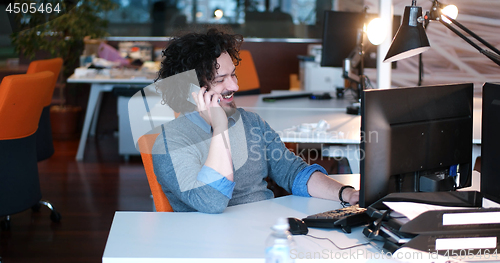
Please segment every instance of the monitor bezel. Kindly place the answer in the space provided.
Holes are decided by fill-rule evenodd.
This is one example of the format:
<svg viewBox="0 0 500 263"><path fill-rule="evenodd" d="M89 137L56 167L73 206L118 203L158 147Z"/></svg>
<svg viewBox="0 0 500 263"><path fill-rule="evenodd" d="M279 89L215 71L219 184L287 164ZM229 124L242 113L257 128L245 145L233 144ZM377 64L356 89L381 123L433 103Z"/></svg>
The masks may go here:
<svg viewBox="0 0 500 263"><path fill-rule="evenodd" d="M360 158L360 207L367 207L391 192L388 189L393 176L385 158L391 158L390 136L383 138L377 137L377 145L367 140L370 133L382 129L390 129L390 122L401 121L405 118L403 114L407 103L415 107L406 109L410 113L417 116L412 116L414 121L423 121L422 118L430 120L443 119L447 117L453 117L455 111L460 111L456 115L470 118L463 130L463 138L469 138L467 143L461 144L461 151L459 156L454 159L463 162L460 180L460 188L470 186L472 169L471 161L472 157L473 101L473 83L461 83L459 84L452 84L397 88L382 90L367 90L362 93L362 104ZM417 104L427 100L428 104L419 113ZM439 167L423 167L423 170L441 168ZM443 163L442 167L446 168L449 163ZM403 116L401 120L396 119L399 115ZM450 134L449 130L444 134ZM440 107L447 107L441 110ZM383 164L386 167L380 168Z"/></svg>

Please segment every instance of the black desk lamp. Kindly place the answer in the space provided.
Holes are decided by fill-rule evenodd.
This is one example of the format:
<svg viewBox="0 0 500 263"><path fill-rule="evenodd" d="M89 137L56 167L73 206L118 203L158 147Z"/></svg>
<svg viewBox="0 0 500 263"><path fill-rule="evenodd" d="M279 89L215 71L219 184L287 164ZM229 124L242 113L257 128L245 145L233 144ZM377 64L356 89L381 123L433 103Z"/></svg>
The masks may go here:
<svg viewBox="0 0 500 263"><path fill-rule="evenodd" d="M436 0L433 3L432 10L422 17L422 8L415 5L417 0L412 0L412 6L406 6L402 24L399 29L383 62L391 62L410 57L421 53L429 49L430 47L423 25L427 20L434 20L438 21L452 31L471 45L481 53L500 66L500 51L451 17L441 12L443 5ZM487 50L482 48L467 37L458 30L452 24L461 29L487 47L493 51ZM445 22L447 18L449 21Z"/></svg>

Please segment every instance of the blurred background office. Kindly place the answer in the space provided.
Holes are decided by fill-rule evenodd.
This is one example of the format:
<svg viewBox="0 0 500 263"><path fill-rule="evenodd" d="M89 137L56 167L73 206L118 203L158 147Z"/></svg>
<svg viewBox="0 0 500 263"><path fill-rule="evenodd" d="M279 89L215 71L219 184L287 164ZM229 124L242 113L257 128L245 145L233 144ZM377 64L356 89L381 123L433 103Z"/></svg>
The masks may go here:
<svg viewBox="0 0 500 263"><path fill-rule="evenodd" d="M94 136L86 142L84 161L75 161L85 111L89 100L89 84L66 82L80 64L86 64L86 56L95 53L102 43L119 52L124 49L131 68L137 68L148 60L158 62L169 37L181 31L199 27L218 25L229 27L234 33L242 34L245 39L242 49L250 51L257 72L260 93L269 93L274 90L290 90L325 89L334 93L337 86L344 86L344 79L336 75L337 69L320 67L317 58L321 53L325 10L361 12L368 6L368 13L379 14L381 0L138 0L68 0L45 0L44 3L64 3L68 7L60 16L76 10L83 12L82 7L88 8L86 15L76 14L56 26L73 26L72 35L56 43L55 38L45 45L26 39L18 46L11 34L21 32L21 24L37 23L36 19L28 19L29 14L20 15L7 11L11 3L28 3L28 1L0 1L0 81L4 76L26 73L31 62L60 56L65 62L53 95L52 106L74 107L77 118L73 136L54 138L55 153L52 157L38 163L41 190L44 197L52 201L62 216L60 223L53 223L42 209L40 214L27 211L12 216L12 230L6 231L0 230L0 256L8 262L100 262L115 210L151 211L152 207L149 187L140 156L125 159L118 151L119 117L117 98L127 95L104 91ZM431 23L426 29L432 49L422 54L424 76L422 85L474 82L475 97L481 97L481 88L484 82L500 82L497 66L439 23ZM455 4L459 10L458 20L494 46L500 47L500 15L500 0L443 0L443 4ZM419 56L397 61L397 68L392 69L391 86L417 86L418 80ZM395 15L402 15L405 6L411 5L411 0L388 0ZM330 173L346 172L338 162L324 162ZM54 56L51 51L59 52L68 40L75 40L75 49ZM376 88L377 68L368 68L364 71ZM432 1L420 0L416 3L425 10L431 9ZM31 45L35 49L32 57L18 51ZM45 31L49 35L59 31L38 26L32 33ZM56 19L58 14L42 15L40 19ZM316 81L310 85L306 80L311 74ZM307 67L303 57L311 58ZM84 41L85 35L94 36Z"/></svg>
<svg viewBox="0 0 500 263"><path fill-rule="evenodd" d="M366 5L369 13L379 13L379 0L212 0L113 0L117 7L112 10L100 12L99 16L109 21L106 30L111 40L126 41L128 38L112 38L116 37L140 37L144 40L155 40L146 37L167 37L180 30L188 29L194 26L220 24L230 26L235 33L243 34L249 44L256 38L267 38L259 41L268 42L271 38L280 43L280 52L267 51L280 57L282 52L294 59L295 73L299 73L296 54L307 55L307 48L297 43L320 44L322 35L324 11L329 10L361 12ZM475 80L478 84L484 79L495 80L496 69L486 58L477 55L476 51L444 27L431 23L427 30L433 49L423 55L423 61L425 78L423 84L434 84ZM463 23L470 29L495 46L500 46L500 38L496 32L500 21L495 11L499 8L500 2L487 0L467 1L463 0L443 1L443 4L456 4L459 10L458 21ZM0 64L6 64L6 59L19 57L14 50L9 37L15 27L13 13L1 12L0 19L3 25L10 25L0 28ZM400 61L400 66L393 71L392 86L411 86L416 84L415 78L418 66L418 58ZM412 1L402 0L392 0L394 15L402 15L405 5L410 5ZM259 62L270 54L258 50L253 54L260 72L266 72L267 68ZM287 89L290 85L288 77L281 82L271 81L267 83L275 89ZM417 1L424 11L430 9L432 1ZM376 83L376 74L367 71L368 76L373 75L371 80ZM153 46L161 48L164 39ZM281 63L286 61L289 65L292 60L277 59ZM266 91L266 77L264 73L264 94ZM4 3L1 10L7 10ZM69 3L78 1L66 1Z"/></svg>

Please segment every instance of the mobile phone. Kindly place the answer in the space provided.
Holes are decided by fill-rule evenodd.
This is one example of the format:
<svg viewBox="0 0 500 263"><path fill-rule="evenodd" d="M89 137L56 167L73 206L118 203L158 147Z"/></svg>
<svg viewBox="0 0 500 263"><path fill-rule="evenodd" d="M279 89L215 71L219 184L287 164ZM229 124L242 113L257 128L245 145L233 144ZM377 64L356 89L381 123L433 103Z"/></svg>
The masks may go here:
<svg viewBox="0 0 500 263"><path fill-rule="evenodd" d="M198 86L192 83L191 82L189 91L188 95L187 100L193 104L196 105L196 103L192 96L193 91L194 92L197 94L198 94L201 88Z"/></svg>

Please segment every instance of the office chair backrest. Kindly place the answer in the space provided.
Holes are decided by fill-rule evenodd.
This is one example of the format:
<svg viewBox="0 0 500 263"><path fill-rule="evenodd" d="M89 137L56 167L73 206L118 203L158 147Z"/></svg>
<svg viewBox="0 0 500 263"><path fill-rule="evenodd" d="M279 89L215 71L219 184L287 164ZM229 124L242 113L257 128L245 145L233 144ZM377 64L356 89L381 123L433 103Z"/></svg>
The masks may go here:
<svg viewBox="0 0 500 263"><path fill-rule="evenodd" d="M45 97L40 98L43 102L44 108L40 117L36 139L37 143L36 147L37 151L37 160L40 161L48 159L54 154L54 150L50 115L50 107L52 100L54 90L64 61L60 58L53 58L55 59L38 60L31 62L27 71L27 74L31 74L44 71L51 71L54 75L49 86L47 86L48 91Z"/></svg>
<svg viewBox="0 0 500 263"><path fill-rule="evenodd" d="M4 77L0 85L0 139L12 139L23 138L33 134L36 132L43 107L44 102L39 98L45 98L49 91L48 86L52 81L54 74L48 71L31 74L12 75Z"/></svg>
<svg viewBox="0 0 500 263"><path fill-rule="evenodd" d="M255 90L260 88L260 84L257 72L254 63L251 53L247 50L240 50L240 56L241 60L239 64L236 68L236 74L238 78L239 92L251 90Z"/></svg>
<svg viewBox="0 0 500 263"><path fill-rule="evenodd" d="M44 71L49 71L53 73L54 75L53 80L52 78L50 88L51 90L50 95L44 98L44 106L47 106L51 104L52 96L59 75L63 64L63 60L60 58L53 58L55 59L39 60L31 62L27 71L27 75L28 74L36 73Z"/></svg>
<svg viewBox="0 0 500 263"><path fill-rule="evenodd" d="M141 156L147 177L153 197L154 202L155 206L157 212L174 212L166 196L157 180L154 170L152 156L152 150L154 143L156 139L159 134L145 134L138 139L138 145L140 150Z"/></svg>
<svg viewBox="0 0 500 263"><path fill-rule="evenodd" d="M0 217L17 213L28 209L39 202L41 198L41 192L39 183L36 150L36 133L43 106L43 99L47 94L54 74L48 70L41 73L13 75L4 77L0 85Z"/></svg>

